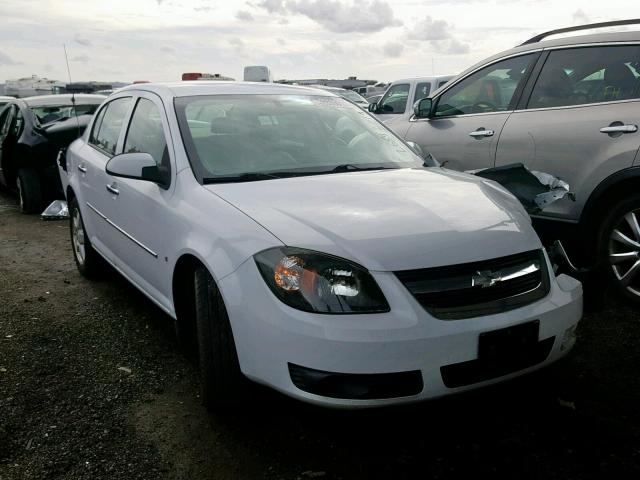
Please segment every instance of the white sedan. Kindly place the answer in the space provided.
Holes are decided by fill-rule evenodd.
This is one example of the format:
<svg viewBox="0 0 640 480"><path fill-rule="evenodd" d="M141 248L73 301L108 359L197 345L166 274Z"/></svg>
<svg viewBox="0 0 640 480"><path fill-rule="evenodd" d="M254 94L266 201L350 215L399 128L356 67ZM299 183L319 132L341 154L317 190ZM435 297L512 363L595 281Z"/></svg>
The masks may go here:
<svg viewBox="0 0 640 480"><path fill-rule="evenodd" d="M182 342L198 352L204 403L211 407L244 399L246 378L306 401L330 406L359 407L417 401L482 386L522 374L555 361L571 349L582 310L581 283L566 275L556 276L526 213L515 197L494 182L429 165L369 113L343 99L317 89L269 84L201 82L133 85L109 96L82 137L71 145L67 154L67 186L73 253L81 274L95 277L105 260L173 318Z"/></svg>

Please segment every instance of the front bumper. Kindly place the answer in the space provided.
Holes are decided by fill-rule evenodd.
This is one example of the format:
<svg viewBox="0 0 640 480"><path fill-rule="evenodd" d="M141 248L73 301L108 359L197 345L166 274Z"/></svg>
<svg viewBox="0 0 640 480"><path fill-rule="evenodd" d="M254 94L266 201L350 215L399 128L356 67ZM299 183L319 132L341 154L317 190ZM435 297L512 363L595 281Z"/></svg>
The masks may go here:
<svg viewBox="0 0 640 480"><path fill-rule="evenodd" d="M302 400L327 406L356 408L414 402L467 390L509 379L552 363L566 354L573 345L575 327L582 315L582 288L580 282L564 274L552 279L550 291L546 297L529 305L503 313L459 320L439 320L429 315L391 272L372 272L389 303L391 312L378 314L338 315L313 314L292 309L276 298L262 279L253 260L249 259L236 271L218 283L228 310L242 372L250 379ZM486 379L486 375L473 377L474 383L457 386L443 378L443 367L469 363L477 359L480 333L539 320L539 341L549 347L540 361L522 366L519 370ZM366 375L400 373L408 380L413 371L412 386L400 385L401 396L389 396L389 391L377 398L335 398L345 389L324 389L329 395L312 394L296 376L297 367L322 373L357 374L354 378L366 383L375 378ZM416 388L415 371L421 376L421 384ZM348 382L348 376L339 375L343 384ZM393 379L390 375L379 378Z"/></svg>

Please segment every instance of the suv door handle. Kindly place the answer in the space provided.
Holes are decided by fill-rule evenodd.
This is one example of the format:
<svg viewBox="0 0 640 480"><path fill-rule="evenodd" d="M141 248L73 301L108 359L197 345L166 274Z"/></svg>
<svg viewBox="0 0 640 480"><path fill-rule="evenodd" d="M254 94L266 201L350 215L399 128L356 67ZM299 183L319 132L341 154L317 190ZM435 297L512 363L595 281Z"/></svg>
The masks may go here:
<svg viewBox="0 0 640 480"><path fill-rule="evenodd" d="M119 195L119 191L115 186L114 187L115 183L112 185L108 185L107 183L106 187L107 191L115 195Z"/></svg>
<svg viewBox="0 0 640 480"><path fill-rule="evenodd" d="M487 130L483 128L480 128L476 130L469 133L469 137L470 136L474 138L490 137L494 135L494 131L492 130Z"/></svg>
<svg viewBox="0 0 640 480"><path fill-rule="evenodd" d="M634 133L638 131L638 126L631 124L622 124L619 122L615 122L608 126L600 128L600 132L608 134L617 133Z"/></svg>
<svg viewBox="0 0 640 480"><path fill-rule="evenodd" d="M83 173L86 173L87 171L86 166L85 168L84 164L78 164L77 167L78 170Z"/></svg>

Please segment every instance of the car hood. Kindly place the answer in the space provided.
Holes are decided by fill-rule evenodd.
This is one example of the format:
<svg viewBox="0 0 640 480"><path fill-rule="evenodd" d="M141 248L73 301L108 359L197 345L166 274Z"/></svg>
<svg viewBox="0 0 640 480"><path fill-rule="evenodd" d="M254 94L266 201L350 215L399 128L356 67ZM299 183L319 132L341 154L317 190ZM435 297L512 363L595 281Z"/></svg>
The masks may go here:
<svg viewBox="0 0 640 480"><path fill-rule="evenodd" d="M228 184L212 184L205 187L251 217L287 245L311 249L354 260L370 270L393 271L469 262L504 256L542 247L531 226L530 219L516 198L494 182L469 175L438 168L426 168L343 173Z"/></svg>

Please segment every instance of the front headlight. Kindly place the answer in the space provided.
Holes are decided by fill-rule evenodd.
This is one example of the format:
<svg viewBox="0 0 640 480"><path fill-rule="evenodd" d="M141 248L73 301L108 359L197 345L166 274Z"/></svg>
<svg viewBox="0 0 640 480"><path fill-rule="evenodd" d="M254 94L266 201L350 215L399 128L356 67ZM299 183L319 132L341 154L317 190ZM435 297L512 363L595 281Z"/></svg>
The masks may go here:
<svg viewBox="0 0 640 480"><path fill-rule="evenodd" d="M336 314L367 313L389 312L389 306L382 292L369 272L361 266L341 258L313 251L291 247L278 247L258 253L254 257L259 270L267 284L276 296L286 304L297 309L310 312Z"/></svg>

